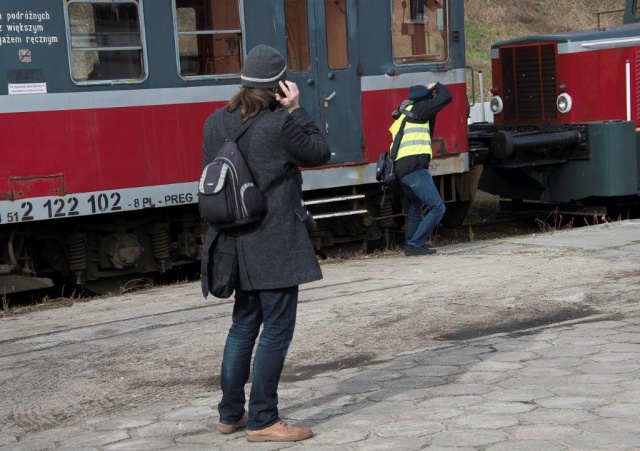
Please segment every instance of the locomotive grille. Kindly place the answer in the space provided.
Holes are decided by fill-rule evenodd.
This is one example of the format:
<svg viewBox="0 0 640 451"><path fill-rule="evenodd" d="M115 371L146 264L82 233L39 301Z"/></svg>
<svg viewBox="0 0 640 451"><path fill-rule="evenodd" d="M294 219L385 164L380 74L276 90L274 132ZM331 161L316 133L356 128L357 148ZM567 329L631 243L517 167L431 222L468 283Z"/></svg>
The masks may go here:
<svg viewBox="0 0 640 451"><path fill-rule="evenodd" d="M636 117L640 117L640 51L637 51L635 59L636 79L636 113Z"/></svg>
<svg viewBox="0 0 640 451"><path fill-rule="evenodd" d="M555 119L557 115L556 100L557 96L556 85L556 53L555 44L546 43L513 47L505 47L500 49L500 57L502 69L504 92L504 121L533 120L542 120Z"/></svg>

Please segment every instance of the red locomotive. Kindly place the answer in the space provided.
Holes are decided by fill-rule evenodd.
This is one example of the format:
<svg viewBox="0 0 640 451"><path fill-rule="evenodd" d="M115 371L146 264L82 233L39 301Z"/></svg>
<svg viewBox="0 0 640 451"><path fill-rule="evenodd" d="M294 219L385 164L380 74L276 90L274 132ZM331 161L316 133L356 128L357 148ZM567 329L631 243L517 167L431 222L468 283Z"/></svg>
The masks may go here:
<svg viewBox="0 0 640 451"><path fill-rule="evenodd" d="M628 0L624 14L624 24L616 27L527 37L496 43L491 48L493 80L491 104L495 125L472 125L470 136L475 148L480 149L478 160L485 164L480 186L484 190L518 202L522 206L538 206L545 204L575 212L596 213L615 215L637 204L640 185L640 162L636 127L640 126L640 59L640 14L636 0Z"/></svg>

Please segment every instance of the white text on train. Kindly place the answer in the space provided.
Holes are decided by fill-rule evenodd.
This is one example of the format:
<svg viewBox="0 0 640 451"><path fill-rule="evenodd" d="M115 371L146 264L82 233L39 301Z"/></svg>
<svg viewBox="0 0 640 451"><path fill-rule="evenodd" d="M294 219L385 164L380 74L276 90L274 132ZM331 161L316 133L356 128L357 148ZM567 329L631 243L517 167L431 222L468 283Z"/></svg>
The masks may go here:
<svg viewBox="0 0 640 451"><path fill-rule="evenodd" d="M27 11L25 12L7 13L7 20L11 21L16 20L34 20L38 22L45 20L50 20L50 14L46 11L43 13L35 13L31 11ZM0 19L2 18L0 14Z"/></svg>
<svg viewBox="0 0 640 451"><path fill-rule="evenodd" d="M20 32L18 33L30 32L36 34L44 31L44 25L28 24L24 24L21 23L17 24L6 24L7 31L12 32Z"/></svg>

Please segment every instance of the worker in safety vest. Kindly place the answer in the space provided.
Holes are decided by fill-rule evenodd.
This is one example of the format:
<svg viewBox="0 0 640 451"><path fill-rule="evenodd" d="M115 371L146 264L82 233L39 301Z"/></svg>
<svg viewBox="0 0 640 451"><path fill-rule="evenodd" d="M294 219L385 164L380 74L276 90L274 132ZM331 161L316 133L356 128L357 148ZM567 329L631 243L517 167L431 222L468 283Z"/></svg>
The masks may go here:
<svg viewBox="0 0 640 451"><path fill-rule="evenodd" d="M390 128L392 136L392 156L397 146L395 161L396 176L410 202L409 210L407 214L405 237L405 256L411 256L436 254L436 250L428 245L428 241L433 231L445 213L445 206L435 185L428 168L432 156L431 137L434 130L436 114L452 101L452 95L446 87L438 82L424 86L420 85L409 87L409 97L393 114L395 121ZM423 218L424 207L428 209Z"/></svg>

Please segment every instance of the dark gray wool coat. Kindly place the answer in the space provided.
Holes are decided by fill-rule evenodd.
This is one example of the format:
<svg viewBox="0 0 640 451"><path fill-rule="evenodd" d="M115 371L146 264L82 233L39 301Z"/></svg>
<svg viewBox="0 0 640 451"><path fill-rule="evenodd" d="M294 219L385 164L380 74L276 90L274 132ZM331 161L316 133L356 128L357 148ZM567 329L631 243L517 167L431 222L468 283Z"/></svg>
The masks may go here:
<svg viewBox="0 0 640 451"><path fill-rule="evenodd" d="M306 228L294 212L301 202L301 181L299 167L313 167L327 163L331 155L329 145L309 114L301 107L289 113L284 110L269 112L258 119L239 141L239 145L258 186L267 198L267 212L262 221L242 228L237 242L240 288L244 290L263 290L284 288L322 279L322 273ZM217 115L223 113L221 108L208 118L204 126L203 163L206 167L214 158L217 150L224 142L217 125ZM224 117L228 135L232 137L241 125L240 108Z"/></svg>

